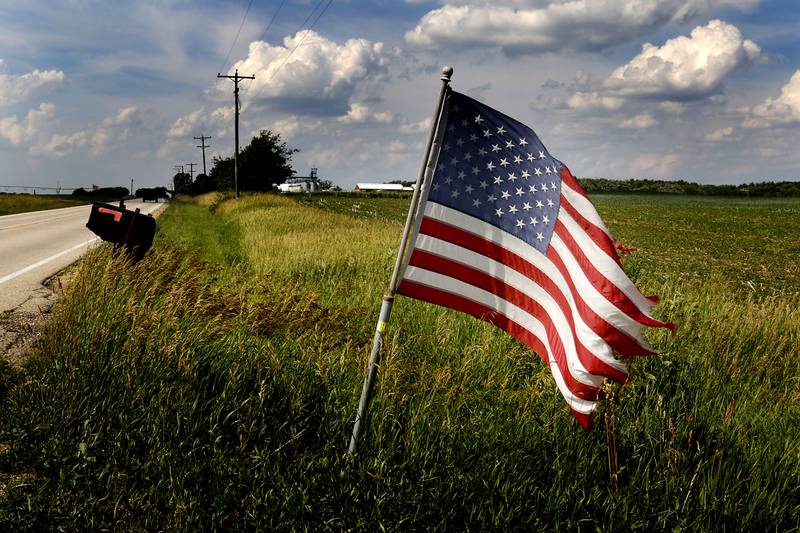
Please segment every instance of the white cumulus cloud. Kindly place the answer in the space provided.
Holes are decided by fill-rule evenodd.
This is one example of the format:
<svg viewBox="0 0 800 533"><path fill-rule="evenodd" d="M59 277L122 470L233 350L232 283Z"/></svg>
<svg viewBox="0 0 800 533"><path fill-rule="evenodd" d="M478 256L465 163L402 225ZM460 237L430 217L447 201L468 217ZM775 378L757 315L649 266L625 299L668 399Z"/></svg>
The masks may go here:
<svg viewBox="0 0 800 533"><path fill-rule="evenodd" d="M658 122L655 117L648 113L641 113L620 122L620 127L628 129L646 129L654 126L658 124Z"/></svg>
<svg viewBox="0 0 800 533"><path fill-rule="evenodd" d="M141 124L141 115L139 109L134 106L129 106L120 109L116 115L108 117L103 120L103 125L109 127L119 126L126 127L136 126Z"/></svg>
<svg viewBox="0 0 800 533"><path fill-rule="evenodd" d="M232 106L222 106L212 110L202 107L186 114L178 118L172 125L167 132L167 137L169 140L188 139L211 132L218 137L225 136L228 129L233 129L234 111Z"/></svg>
<svg viewBox="0 0 800 533"><path fill-rule="evenodd" d="M800 125L800 70L797 70L786 85L782 88L780 97L774 98L770 97L765 101L753 107L743 124L744 128L767 128L788 125Z"/></svg>
<svg viewBox="0 0 800 533"><path fill-rule="evenodd" d="M616 111L622 108L624 104L624 99L612 96L606 96L596 92L578 92L570 97L568 104L570 108L578 110L588 110L599 109L607 111Z"/></svg>
<svg viewBox="0 0 800 533"><path fill-rule="evenodd" d="M56 108L53 104L47 103L42 103L38 108L30 109L23 120L19 120L16 116L0 117L0 137L13 145L20 145L31 142L42 134L54 116Z"/></svg>
<svg viewBox="0 0 800 533"><path fill-rule="evenodd" d="M387 68L395 55L395 51L387 50L383 43L360 39L350 39L340 44L310 31L306 34L302 32L284 39L283 45L274 46L262 41L250 43L248 57L236 63L231 70L238 69L239 75L255 75L255 80L249 82L242 94L243 101L256 102L277 110L309 115L341 116L349 113L351 100L363 84L384 78L387 74ZM231 84L227 79L214 86L213 93L225 98L230 98Z"/></svg>
<svg viewBox="0 0 800 533"><path fill-rule="evenodd" d="M359 103L352 103L346 116L340 118L340 122L347 124L390 124L395 121L395 117L392 113L386 112L371 112L366 105Z"/></svg>
<svg viewBox="0 0 800 533"><path fill-rule="evenodd" d="M414 29L406 33L405 40L409 45L421 48L440 48L444 46L471 46L500 47L512 53L530 53L565 50L599 51L630 40L674 22L683 22L721 5L731 5L746 9L758 4L761 0L500 0L492 2L485 0L447 0L442 6L425 14Z"/></svg>
<svg viewBox="0 0 800 533"><path fill-rule="evenodd" d="M725 80L735 72L751 65L763 58L760 47L752 41L745 39L735 26L719 20L713 20L706 25L694 28L689 36L681 36L668 40L660 47L648 43L642 46L642 51L626 64L616 68L602 84L601 90L576 92L567 102L570 108L582 111L600 110L608 112L621 110L635 100L643 101L656 100L663 111L673 114L685 113L687 104L696 101L715 103L725 102L721 93ZM635 127L634 117L622 127Z"/></svg>
<svg viewBox="0 0 800 533"><path fill-rule="evenodd" d="M735 129L732 127L724 127L716 130L704 136L705 140L713 142L718 142L723 141L729 139L734 135Z"/></svg>
<svg viewBox="0 0 800 533"><path fill-rule="evenodd" d="M65 77L63 71L53 70L35 70L31 72L20 75L12 75L3 73L4 67L4 62L0 58L0 105L12 105L27 100L36 94L63 85Z"/></svg>
<svg viewBox="0 0 800 533"><path fill-rule="evenodd" d="M158 157L165 157L179 148L184 146L188 143L194 142L194 137L211 134L212 144L215 148L219 147L218 143L232 133L234 122L234 111L232 105L224 105L210 110L204 106L194 110L176 119L166 132L166 140L157 151Z"/></svg>
<svg viewBox="0 0 800 533"><path fill-rule="evenodd" d="M167 136L171 138L177 138L194 136L204 123L208 115L208 114L205 108L200 108L181 117L179 117L168 131Z"/></svg>
<svg viewBox="0 0 800 533"><path fill-rule="evenodd" d="M127 139L132 133L141 129L146 121L139 109L133 106L128 106L120 109L115 115L104 118L97 126L69 133L55 133L46 138L41 138L30 146L29 153L36 155L42 155L52 157L62 157L74 151L85 151L88 156L97 157L116 143Z"/></svg>
<svg viewBox="0 0 800 533"><path fill-rule="evenodd" d="M656 176L663 176L670 175L676 164L682 159L680 155L676 154L645 154L633 159L631 163L632 168L647 175Z"/></svg>
<svg viewBox="0 0 800 533"><path fill-rule="evenodd" d="M699 99L719 92L725 79L735 71L752 64L761 57L761 48L752 41L744 39L737 27L719 20L713 20L706 25L696 27L689 37L681 36L668 40L661 48L648 43L643 46L642 51L628 63L616 69L604 83L604 88L613 94L620 96L649 97L668 100Z"/></svg>

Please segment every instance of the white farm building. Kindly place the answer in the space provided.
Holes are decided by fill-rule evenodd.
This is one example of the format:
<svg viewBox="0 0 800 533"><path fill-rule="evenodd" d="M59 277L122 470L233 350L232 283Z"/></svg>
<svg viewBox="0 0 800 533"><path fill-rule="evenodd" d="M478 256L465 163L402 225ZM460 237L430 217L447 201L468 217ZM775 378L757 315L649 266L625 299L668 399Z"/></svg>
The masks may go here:
<svg viewBox="0 0 800 533"><path fill-rule="evenodd" d="M319 189L319 180L315 178L288 178L285 182L278 185L278 189L282 192L312 192Z"/></svg>
<svg viewBox="0 0 800 533"><path fill-rule="evenodd" d="M313 192L322 189L318 175L318 171L316 167L311 168L310 176L306 177L295 177L289 178L283 183L276 186L282 192Z"/></svg>
<svg viewBox="0 0 800 533"><path fill-rule="evenodd" d="M414 187L407 187L400 184L374 183L357 183L354 190L357 192L394 192L413 191Z"/></svg>

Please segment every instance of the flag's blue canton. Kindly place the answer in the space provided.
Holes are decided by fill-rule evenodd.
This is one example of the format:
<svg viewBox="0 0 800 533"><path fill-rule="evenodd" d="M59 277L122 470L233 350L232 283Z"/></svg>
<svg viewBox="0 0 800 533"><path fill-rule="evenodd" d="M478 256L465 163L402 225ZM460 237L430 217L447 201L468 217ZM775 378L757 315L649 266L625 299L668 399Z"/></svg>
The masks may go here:
<svg viewBox="0 0 800 533"><path fill-rule="evenodd" d="M560 205L561 180L560 174L563 164L550 155L534 132L523 124L462 94L451 92L449 97L447 123L437 164L430 187L429 200L455 209L494 225L534 246L540 252L545 253L553 232Z"/></svg>

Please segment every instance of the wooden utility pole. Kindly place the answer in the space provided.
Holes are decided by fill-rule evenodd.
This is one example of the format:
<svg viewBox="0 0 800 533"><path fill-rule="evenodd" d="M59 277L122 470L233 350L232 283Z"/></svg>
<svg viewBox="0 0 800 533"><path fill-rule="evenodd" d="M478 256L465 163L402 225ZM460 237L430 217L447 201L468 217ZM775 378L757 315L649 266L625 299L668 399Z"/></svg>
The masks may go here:
<svg viewBox="0 0 800 533"><path fill-rule="evenodd" d="M184 165L189 166L190 170L189 172L190 174L190 178L193 182L193 167L197 164L192 162L193 163L187 163Z"/></svg>
<svg viewBox="0 0 800 533"><path fill-rule="evenodd" d="M205 140L213 138L210 136L206 136L202 135L198 137L194 137L195 140L201 140L201 145L196 146L202 148L203 166L203 174L207 176L206 166L205 149L211 146L206 144L205 145Z"/></svg>
<svg viewBox="0 0 800 533"><path fill-rule="evenodd" d="M218 72L218 78L227 78L233 80L235 87L234 91L235 101L235 143L234 166L235 190L236 198L239 198L238 175L238 163L239 141L239 81L245 79L255 79L255 76L240 76L237 69L233 76L227 75L222 75Z"/></svg>

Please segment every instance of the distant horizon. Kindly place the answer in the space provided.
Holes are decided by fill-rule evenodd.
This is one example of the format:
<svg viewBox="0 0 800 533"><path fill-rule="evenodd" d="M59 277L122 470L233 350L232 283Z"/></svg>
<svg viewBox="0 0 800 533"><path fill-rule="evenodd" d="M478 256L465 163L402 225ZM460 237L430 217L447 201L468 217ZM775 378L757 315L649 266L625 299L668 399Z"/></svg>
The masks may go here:
<svg viewBox="0 0 800 533"><path fill-rule="evenodd" d="M294 169L320 168L320 174L342 188L352 188L363 176L416 178L444 65L453 66L452 87L532 127L551 154L581 176L654 176L668 180L691 175L702 184L740 184L764 175L800 178L800 66L800 3L795 0L671 0L641 3L634 13L627 0L573 1L566 10L564 0L434 0L319 2L292 0L283 3L187 1L183 2L12 2L4 4L0 56L0 185L76 186L128 184L131 177L142 186L159 186L171 180L176 165L202 165L201 136L207 165L234 152L234 83L226 73L256 77L240 81L240 145L245 147L260 130L269 128L295 149Z"/></svg>

